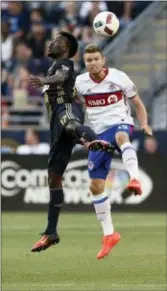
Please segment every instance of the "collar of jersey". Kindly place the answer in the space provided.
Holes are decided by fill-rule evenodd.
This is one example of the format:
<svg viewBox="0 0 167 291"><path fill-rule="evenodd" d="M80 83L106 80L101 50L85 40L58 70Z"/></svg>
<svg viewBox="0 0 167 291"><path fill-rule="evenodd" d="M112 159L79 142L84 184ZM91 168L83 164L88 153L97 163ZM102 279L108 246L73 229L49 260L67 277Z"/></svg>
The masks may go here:
<svg viewBox="0 0 167 291"><path fill-rule="evenodd" d="M89 73L89 75L93 82L98 83L100 83L105 79L109 72L109 69L107 68L105 68L105 74L102 80L97 80L93 78Z"/></svg>

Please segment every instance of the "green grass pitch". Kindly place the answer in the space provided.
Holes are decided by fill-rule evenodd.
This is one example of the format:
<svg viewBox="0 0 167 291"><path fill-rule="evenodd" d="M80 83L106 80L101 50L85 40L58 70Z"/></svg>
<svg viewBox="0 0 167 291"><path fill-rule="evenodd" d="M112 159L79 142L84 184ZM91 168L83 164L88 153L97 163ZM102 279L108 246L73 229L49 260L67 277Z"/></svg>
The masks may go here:
<svg viewBox="0 0 167 291"><path fill-rule="evenodd" d="M79 290L145 290L167 290L166 285L166 214L141 214L113 213L113 218L116 230L120 232L122 238L119 244L115 247L107 258L99 261L96 258L96 254L100 250L102 234L100 226L96 218L94 213L62 213L60 221L60 229L59 233L61 238L60 244L40 253L31 253L30 250L33 245L39 238L39 232L42 231L46 224L46 213L2 213L2 291L22 291Z"/></svg>

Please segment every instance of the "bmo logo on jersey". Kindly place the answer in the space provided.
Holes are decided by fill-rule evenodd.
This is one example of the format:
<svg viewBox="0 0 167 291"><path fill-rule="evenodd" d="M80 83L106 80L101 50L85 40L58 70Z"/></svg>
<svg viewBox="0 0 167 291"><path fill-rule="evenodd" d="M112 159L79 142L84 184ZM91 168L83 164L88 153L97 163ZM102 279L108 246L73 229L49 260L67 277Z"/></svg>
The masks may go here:
<svg viewBox="0 0 167 291"><path fill-rule="evenodd" d="M105 106L106 104L106 103L105 99L101 99L97 100L89 100L87 101L87 105L91 107L98 106Z"/></svg>
<svg viewBox="0 0 167 291"><path fill-rule="evenodd" d="M103 106L107 106L118 102L119 101L123 98L121 90L114 93L116 94L106 93L102 93L94 95L89 95L85 96L86 104L89 107Z"/></svg>

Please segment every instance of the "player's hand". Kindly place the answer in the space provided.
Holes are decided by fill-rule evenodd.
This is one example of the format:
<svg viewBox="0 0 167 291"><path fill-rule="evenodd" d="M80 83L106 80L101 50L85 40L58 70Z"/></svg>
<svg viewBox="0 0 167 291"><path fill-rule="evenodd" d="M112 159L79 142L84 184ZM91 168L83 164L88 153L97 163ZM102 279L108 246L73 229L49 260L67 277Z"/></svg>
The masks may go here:
<svg viewBox="0 0 167 291"><path fill-rule="evenodd" d="M29 81L32 83L33 87L39 88L40 87L44 86L44 83L42 78L35 76L31 75L29 78Z"/></svg>
<svg viewBox="0 0 167 291"><path fill-rule="evenodd" d="M142 129L145 134L151 136L153 135L152 129L147 125L142 128Z"/></svg>

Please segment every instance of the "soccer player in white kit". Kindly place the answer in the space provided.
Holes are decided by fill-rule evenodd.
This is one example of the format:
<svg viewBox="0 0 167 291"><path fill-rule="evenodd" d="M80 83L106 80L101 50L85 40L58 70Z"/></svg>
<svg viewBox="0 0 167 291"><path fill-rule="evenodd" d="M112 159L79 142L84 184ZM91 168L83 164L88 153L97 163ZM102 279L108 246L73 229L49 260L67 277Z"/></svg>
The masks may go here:
<svg viewBox="0 0 167 291"><path fill-rule="evenodd" d="M76 83L76 89L79 95L83 96L85 100L88 119L94 131L98 134L98 138L106 141L112 143L121 154L123 163L128 173L130 178L127 189L137 195L142 195L141 185L139 180L138 161L136 153L130 141L134 126L133 118L131 117L130 108L128 104L129 100L135 105L136 113L142 130L148 135L152 135L152 131L147 122L147 113L145 107L137 93L136 86L132 81L125 73L114 68L107 68L105 65L106 60L98 46L90 44L85 49L84 56L84 60L87 72L77 76ZM105 257L120 240L120 234L114 231L111 213L111 208L109 200L105 191L105 181L109 171L112 158L111 153L103 152L97 152L89 151L88 166L90 181L90 191L97 218L101 223L104 235L101 249L97 256L98 259Z"/></svg>

